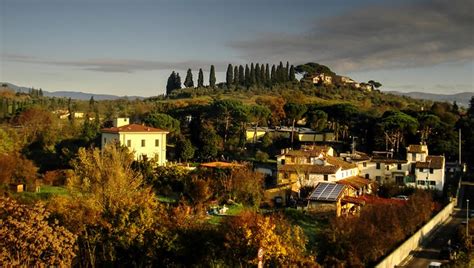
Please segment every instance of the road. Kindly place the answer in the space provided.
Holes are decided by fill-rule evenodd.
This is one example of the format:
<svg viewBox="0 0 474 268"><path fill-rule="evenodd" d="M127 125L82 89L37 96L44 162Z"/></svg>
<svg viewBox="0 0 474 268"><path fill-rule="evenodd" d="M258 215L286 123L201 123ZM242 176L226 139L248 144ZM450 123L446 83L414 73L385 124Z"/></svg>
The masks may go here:
<svg viewBox="0 0 474 268"><path fill-rule="evenodd" d="M411 253L398 267L416 268L423 267L428 267L429 262L436 261L446 263L449 261L439 259L439 253L442 248L448 245L448 241L456 231L462 221L466 220L466 199L470 199L470 210L474 208L474 186L465 184L461 187L459 205L461 208L455 209L454 215L449 218L444 225L440 227L422 243L422 245Z"/></svg>

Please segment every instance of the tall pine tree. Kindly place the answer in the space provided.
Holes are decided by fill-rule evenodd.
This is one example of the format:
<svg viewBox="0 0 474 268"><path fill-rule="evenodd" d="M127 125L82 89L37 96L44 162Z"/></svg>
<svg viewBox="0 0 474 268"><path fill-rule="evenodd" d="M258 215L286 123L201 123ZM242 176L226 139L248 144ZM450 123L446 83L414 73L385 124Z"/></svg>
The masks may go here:
<svg viewBox="0 0 474 268"><path fill-rule="evenodd" d="M250 86L254 86L256 82L255 72L255 68L253 63L251 63L250 72Z"/></svg>
<svg viewBox="0 0 474 268"><path fill-rule="evenodd" d="M271 84L271 80L270 73L269 64L267 63L265 67L265 82L267 87L269 87Z"/></svg>
<svg viewBox="0 0 474 268"><path fill-rule="evenodd" d="M232 64L229 64L227 69L226 76L226 81L227 87L230 87L233 82L233 68Z"/></svg>
<svg viewBox="0 0 474 268"><path fill-rule="evenodd" d="M255 68L255 81L256 85L260 85L260 64L258 63L256 63Z"/></svg>
<svg viewBox="0 0 474 268"><path fill-rule="evenodd" d="M212 89L213 88L215 87L216 79L215 73L215 69L214 65L211 65L210 70L209 85Z"/></svg>
<svg viewBox="0 0 474 268"><path fill-rule="evenodd" d="M204 87L204 77L202 69L200 67L198 77L198 87Z"/></svg>
<svg viewBox="0 0 474 268"><path fill-rule="evenodd" d="M191 69L190 68L187 70L187 74L185 78L184 86L188 88L193 87L194 87L193 77Z"/></svg>
<svg viewBox="0 0 474 268"><path fill-rule="evenodd" d="M289 68L290 70L289 62L287 61L285 70L284 75L284 81L286 82L290 80L289 77Z"/></svg>
<svg viewBox="0 0 474 268"><path fill-rule="evenodd" d="M263 63L260 67L259 79L261 83L261 85L265 86L266 85L265 74L265 66Z"/></svg>
<svg viewBox="0 0 474 268"><path fill-rule="evenodd" d="M174 86L175 88L173 89L181 89L182 87L181 78L179 74L180 73L176 73L175 81Z"/></svg>

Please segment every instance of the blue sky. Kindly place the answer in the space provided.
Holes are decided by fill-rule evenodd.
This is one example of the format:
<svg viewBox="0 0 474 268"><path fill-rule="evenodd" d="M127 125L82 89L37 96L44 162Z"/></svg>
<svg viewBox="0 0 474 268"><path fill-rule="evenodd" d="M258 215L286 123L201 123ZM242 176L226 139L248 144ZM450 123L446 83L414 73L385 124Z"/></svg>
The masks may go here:
<svg viewBox="0 0 474 268"><path fill-rule="evenodd" d="M474 91L474 14L473 2L468 0L442 1L385 1L365 0L361 1L245 0L241 1L219 0L170 1L72 0L0 0L0 80L23 86L31 86L51 91L66 90L123 95L151 96L163 93L167 78L172 70L180 72L183 77L187 68L192 68L196 80L198 67L206 71L215 63L218 73L218 80L223 79L227 63L242 64L253 62L277 63L281 60L296 64L311 62L326 64L339 74L347 75L359 81L376 80L382 82L384 90L417 91L444 93Z"/></svg>

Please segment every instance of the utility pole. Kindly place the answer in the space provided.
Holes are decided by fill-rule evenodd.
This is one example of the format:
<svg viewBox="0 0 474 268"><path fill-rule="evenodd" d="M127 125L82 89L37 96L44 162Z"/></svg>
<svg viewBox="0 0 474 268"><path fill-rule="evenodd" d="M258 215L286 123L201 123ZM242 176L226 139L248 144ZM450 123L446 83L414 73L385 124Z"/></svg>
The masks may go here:
<svg viewBox="0 0 474 268"><path fill-rule="evenodd" d="M461 153L462 153L461 149L462 145L461 136L461 128L459 128L458 133L459 133L458 137L459 141L458 139L458 146L459 144L458 148L459 152L458 151L459 160L458 158L459 166L461 166L461 162L462 160L461 155L462 157Z"/></svg>
<svg viewBox="0 0 474 268"><path fill-rule="evenodd" d="M466 216L466 238L468 241L469 237L469 199L467 199L467 203Z"/></svg>

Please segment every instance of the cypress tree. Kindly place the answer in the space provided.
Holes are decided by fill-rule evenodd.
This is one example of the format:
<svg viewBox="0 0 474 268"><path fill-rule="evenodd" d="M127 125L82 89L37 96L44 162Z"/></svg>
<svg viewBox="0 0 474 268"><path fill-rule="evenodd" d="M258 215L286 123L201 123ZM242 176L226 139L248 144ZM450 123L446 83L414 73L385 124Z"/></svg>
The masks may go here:
<svg viewBox="0 0 474 268"><path fill-rule="evenodd" d="M255 85L256 81L255 72L254 64L252 63L251 62L250 73L250 84L251 86Z"/></svg>
<svg viewBox="0 0 474 268"><path fill-rule="evenodd" d="M289 71L289 80L290 82L294 82L296 79L294 67L292 64Z"/></svg>
<svg viewBox="0 0 474 268"><path fill-rule="evenodd" d="M204 77L202 69L200 67L198 77L198 87L204 87Z"/></svg>
<svg viewBox="0 0 474 268"><path fill-rule="evenodd" d="M265 86L266 82L265 75L265 66L263 63L260 67L259 79L261 83L261 85Z"/></svg>
<svg viewBox="0 0 474 268"><path fill-rule="evenodd" d="M289 66L289 62L287 61L285 70L284 74L284 78L285 82L288 81L290 81L289 76L289 71L290 67Z"/></svg>
<svg viewBox="0 0 474 268"><path fill-rule="evenodd" d="M255 66L255 81L257 85L260 85L260 65L258 62Z"/></svg>
<svg viewBox="0 0 474 268"><path fill-rule="evenodd" d="M188 88L190 87L194 87L194 85L192 73L191 69L189 68L187 71L187 73L185 79L184 86Z"/></svg>
<svg viewBox="0 0 474 268"><path fill-rule="evenodd" d="M233 84L237 86L239 83L239 68L240 67L236 66L234 68L234 79Z"/></svg>
<svg viewBox="0 0 474 268"><path fill-rule="evenodd" d="M175 89L176 73L173 71L170 75L167 82L166 91L166 95L172 94L170 93Z"/></svg>
<svg viewBox="0 0 474 268"><path fill-rule="evenodd" d="M239 81L240 85L244 86L245 84L245 77L244 68L241 64L239 67Z"/></svg>
<svg viewBox="0 0 474 268"><path fill-rule="evenodd" d="M181 77L180 77L179 73L176 73L175 81L174 85L174 89L181 89L182 87L181 81Z"/></svg>
<svg viewBox="0 0 474 268"><path fill-rule="evenodd" d="M215 86L216 80L215 73L215 69L214 65L211 65L210 70L209 86L212 88L216 87Z"/></svg>
<svg viewBox="0 0 474 268"><path fill-rule="evenodd" d="M285 78L283 77L285 76L284 73L284 69L282 61L280 61L280 63L278 67L277 68L277 81L280 83L284 82Z"/></svg>
<svg viewBox="0 0 474 268"><path fill-rule="evenodd" d="M250 75L250 71L248 65L249 64L246 64L245 69L245 86L249 87L251 83Z"/></svg>
<svg viewBox="0 0 474 268"><path fill-rule="evenodd" d="M272 65L271 74L271 84L274 85L278 82L277 81L276 69L275 65Z"/></svg>
<svg viewBox="0 0 474 268"><path fill-rule="evenodd" d="M39 96L42 97L43 97L43 92L41 87L39 90Z"/></svg>
<svg viewBox="0 0 474 268"><path fill-rule="evenodd" d="M267 87L271 85L271 80L270 73L269 64L267 63L265 67L265 82Z"/></svg>
<svg viewBox="0 0 474 268"><path fill-rule="evenodd" d="M227 87L231 87L230 86L233 82L233 68L232 64L229 64L227 69L226 76L226 81Z"/></svg>

